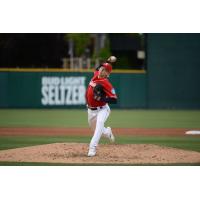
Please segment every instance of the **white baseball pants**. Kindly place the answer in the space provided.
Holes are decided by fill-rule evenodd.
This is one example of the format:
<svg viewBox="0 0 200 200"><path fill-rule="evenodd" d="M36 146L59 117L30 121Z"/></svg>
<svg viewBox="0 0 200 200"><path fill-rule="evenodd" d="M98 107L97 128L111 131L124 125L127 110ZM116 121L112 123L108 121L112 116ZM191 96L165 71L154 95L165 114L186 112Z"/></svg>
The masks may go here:
<svg viewBox="0 0 200 200"><path fill-rule="evenodd" d="M110 108L107 103L102 109L98 108L98 110L94 110L88 109L88 122L90 127L94 133L94 134L91 140L89 148L95 148L97 147L99 142L102 135L108 138L110 133L109 132L104 126L104 124L109 116L110 112Z"/></svg>

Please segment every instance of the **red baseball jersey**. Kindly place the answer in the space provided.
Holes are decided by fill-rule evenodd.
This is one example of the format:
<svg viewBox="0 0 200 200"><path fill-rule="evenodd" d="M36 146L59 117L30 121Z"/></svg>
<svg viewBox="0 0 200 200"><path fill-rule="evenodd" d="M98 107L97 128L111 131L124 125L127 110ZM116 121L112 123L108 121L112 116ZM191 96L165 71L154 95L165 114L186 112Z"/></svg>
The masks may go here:
<svg viewBox="0 0 200 200"><path fill-rule="evenodd" d="M98 77L99 73L99 71L95 71L94 74L94 75L89 84L86 93L86 99L88 106L92 107L96 107L103 106L107 103L106 102L100 101L95 100L94 98L93 89L96 85L97 84L101 84L106 95L106 97L115 98L117 98L115 91L113 87L107 78L100 78Z"/></svg>

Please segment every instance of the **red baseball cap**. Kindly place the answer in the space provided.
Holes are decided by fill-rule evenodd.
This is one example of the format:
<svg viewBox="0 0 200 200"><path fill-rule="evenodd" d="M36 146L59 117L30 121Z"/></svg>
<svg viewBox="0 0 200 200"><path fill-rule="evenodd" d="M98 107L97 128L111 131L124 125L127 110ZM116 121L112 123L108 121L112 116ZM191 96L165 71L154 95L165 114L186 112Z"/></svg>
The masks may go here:
<svg viewBox="0 0 200 200"><path fill-rule="evenodd" d="M103 63L102 65L110 74L112 70L112 65L111 65L108 63Z"/></svg>

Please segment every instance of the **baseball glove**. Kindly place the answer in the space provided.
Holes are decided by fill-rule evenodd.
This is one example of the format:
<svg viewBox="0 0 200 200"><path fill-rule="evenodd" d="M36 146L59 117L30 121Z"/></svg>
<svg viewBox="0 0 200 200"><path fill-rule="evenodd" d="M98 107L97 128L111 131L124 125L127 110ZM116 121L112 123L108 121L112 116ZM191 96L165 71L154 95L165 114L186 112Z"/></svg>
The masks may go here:
<svg viewBox="0 0 200 200"><path fill-rule="evenodd" d="M93 89L94 97L95 100L100 101L105 95L105 91L104 93L103 86L101 84L97 84Z"/></svg>

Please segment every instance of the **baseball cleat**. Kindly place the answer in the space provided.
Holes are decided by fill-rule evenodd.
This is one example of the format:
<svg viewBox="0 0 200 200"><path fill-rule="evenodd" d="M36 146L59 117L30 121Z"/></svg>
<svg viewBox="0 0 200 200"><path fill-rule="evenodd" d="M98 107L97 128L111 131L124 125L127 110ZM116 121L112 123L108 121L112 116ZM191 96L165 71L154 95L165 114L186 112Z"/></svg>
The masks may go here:
<svg viewBox="0 0 200 200"><path fill-rule="evenodd" d="M88 153L88 157L92 157L96 155L96 149L94 148L90 148Z"/></svg>
<svg viewBox="0 0 200 200"><path fill-rule="evenodd" d="M110 142L113 143L115 142L115 138L110 127L108 127L110 133L109 138Z"/></svg>

